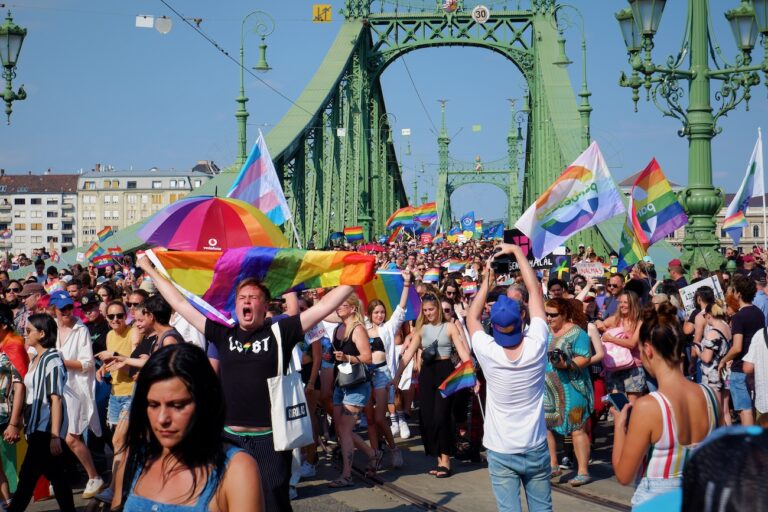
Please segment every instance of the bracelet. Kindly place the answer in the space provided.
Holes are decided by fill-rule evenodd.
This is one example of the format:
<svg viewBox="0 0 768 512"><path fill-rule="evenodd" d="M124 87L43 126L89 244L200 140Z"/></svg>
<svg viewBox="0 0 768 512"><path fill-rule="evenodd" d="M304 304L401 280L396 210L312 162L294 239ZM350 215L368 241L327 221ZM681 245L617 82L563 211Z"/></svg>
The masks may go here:
<svg viewBox="0 0 768 512"><path fill-rule="evenodd" d="M408 287L410 286L410 282L404 282L404 287Z"/></svg>
<svg viewBox="0 0 768 512"><path fill-rule="evenodd" d="M16 424L10 423L8 425L18 429L20 428L20 425Z"/></svg>

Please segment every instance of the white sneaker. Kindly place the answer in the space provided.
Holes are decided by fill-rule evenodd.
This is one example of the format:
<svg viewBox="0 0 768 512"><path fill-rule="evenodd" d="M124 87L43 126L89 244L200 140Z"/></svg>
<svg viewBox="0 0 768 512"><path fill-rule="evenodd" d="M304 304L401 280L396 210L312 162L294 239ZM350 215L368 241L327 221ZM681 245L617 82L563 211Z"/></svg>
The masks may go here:
<svg viewBox="0 0 768 512"><path fill-rule="evenodd" d="M406 421L402 419L399 422L400 437L403 439L407 439L410 438L411 434L409 427Z"/></svg>
<svg viewBox="0 0 768 512"><path fill-rule="evenodd" d="M289 498L290 500L294 500L298 498L298 494L297 490L295 486L290 486L289 489Z"/></svg>
<svg viewBox="0 0 768 512"><path fill-rule="evenodd" d="M88 480L87 484L83 492L82 497L85 499L89 499L95 497L104 486L104 482L102 478L97 476L97 477Z"/></svg>
<svg viewBox="0 0 768 512"><path fill-rule="evenodd" d="M399 426L399 422L397 420L393 420L390 425L390 429L393 436L397 436L398 435L400 430Z"/></svg>
<svg viewBox="0 0 768 512"><path fill-rule="evenodd" d="M310 478L316 476L316 470L315 466L311 464L304 460L300 468L300 476L303 478Z"/></svg>

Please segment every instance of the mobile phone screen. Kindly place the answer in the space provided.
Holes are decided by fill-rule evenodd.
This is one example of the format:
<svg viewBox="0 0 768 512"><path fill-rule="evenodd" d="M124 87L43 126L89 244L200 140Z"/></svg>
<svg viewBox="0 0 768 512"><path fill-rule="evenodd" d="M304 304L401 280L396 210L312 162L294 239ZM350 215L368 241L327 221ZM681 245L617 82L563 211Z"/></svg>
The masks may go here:
<svg viewBox="0 0 768 512"><path fill-rule="evenodd" d="M629 401L626 395L622 393L610 393L609 396L609 400L618 411L621 411L629 402Z"/></svg>

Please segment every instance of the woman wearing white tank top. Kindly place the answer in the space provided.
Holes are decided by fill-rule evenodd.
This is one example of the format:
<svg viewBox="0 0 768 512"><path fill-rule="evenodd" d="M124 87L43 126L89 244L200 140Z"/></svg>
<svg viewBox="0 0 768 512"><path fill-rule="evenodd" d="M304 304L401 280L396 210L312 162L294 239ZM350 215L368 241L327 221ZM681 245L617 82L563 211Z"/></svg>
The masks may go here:
<svg viewBox="0 0 768 512"><path fill-rule="evenodd" d="M642 364L646 371L658 381L658 391L640 398L632 405L626 405L621 412L611 409L614 416L614 441L612 462L617 480L625 486L639 477L639 482L631 504L636 506L659 494L681 486L683 467L692 448L706 437L720 422L717 393L707 386L698 385L688 380L682 372L683 336L674 305L662 304L658 311L646 310L637 331Z"/></svg>

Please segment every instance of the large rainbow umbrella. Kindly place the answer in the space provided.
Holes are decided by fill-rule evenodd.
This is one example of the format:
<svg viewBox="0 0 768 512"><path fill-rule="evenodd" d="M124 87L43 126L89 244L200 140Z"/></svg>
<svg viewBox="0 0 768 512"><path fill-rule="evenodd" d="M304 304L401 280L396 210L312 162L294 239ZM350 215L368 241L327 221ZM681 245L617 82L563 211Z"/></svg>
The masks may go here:
<svg viewBox="0 0 768 512"><path fill-rule="evenodd" d="M149 245L184 251L223 251L231 248L257 246L268 247L288 247L288 242L280 230L259 210L248 203L237 199L208 196L195 196L182 199L161 210L151 218L137 231L137 235Z"/></svg>

